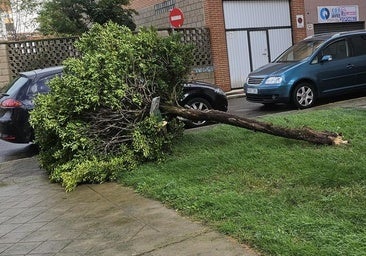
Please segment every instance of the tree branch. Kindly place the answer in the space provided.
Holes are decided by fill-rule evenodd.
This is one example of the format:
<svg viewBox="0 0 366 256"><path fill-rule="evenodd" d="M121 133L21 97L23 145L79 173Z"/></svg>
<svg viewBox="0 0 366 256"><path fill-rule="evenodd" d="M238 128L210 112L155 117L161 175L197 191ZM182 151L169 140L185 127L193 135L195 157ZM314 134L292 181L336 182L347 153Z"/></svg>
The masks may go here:
<svg viewBox="0 0 366 256"><path fill-rule="evenodd" d="M169 106L161 106L162 110L171 114L196 121L204 120L227 124L273 135L287 138L306 141L317 144L326 145L338 145L347 143L340 134L327 131L317 131L307 127L294 129L276 126L270 123L263 122L256 120L240 117L224 112L214 110L204 111L181 108L183 107Z"/></svg>

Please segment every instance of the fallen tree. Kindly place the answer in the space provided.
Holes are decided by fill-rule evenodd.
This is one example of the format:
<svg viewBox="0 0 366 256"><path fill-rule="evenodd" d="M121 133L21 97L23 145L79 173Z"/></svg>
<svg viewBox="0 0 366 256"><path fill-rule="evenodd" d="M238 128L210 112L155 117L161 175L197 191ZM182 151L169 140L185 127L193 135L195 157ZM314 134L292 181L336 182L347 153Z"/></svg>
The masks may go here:
<svg viewBox="0 0 366 256"><path fill-rule="evenodd" d="M74 44L81 56L74 58L70 58L63 63L64 69L62 77L57 77L48 82L52 92L37 96L35 108L31 113L30 121L35 131L35 141L40 147L39 157L41 166L48 172L51 181L61 183L68 192L81 183L98 183L115 180L124 172L132 170L139 164L149 161L158 161L171 152L173 146L183 133L183 126L176 116L196 120L208 120L233 125L288 138L305 140L315 143L328 145L345 143L340 135L328 132L318 132L307 128L297 129L284 128L215 111L201 112L173 106L169 107L163 105L173 105L183 94L183 84L193 65L193 49L191 45L183 44L176 33L162 38L156 31L145 29L135 33L126 28L113 23L109 23L103 26L96 24ZM162 101L153 102L159 95Z"/></svg>
<svg viewBox="0 0 366 256"><path fill-rule="evenodd" d="M152 98L158 95L166 102L173 102L183 94L183 84L193 65L193 45L183 44L179 35L175 33L171 35L162 37L153 29L142 29L135 33L125 27L110 22L104 25L94 24L88 32L84 34L76 41L75 47L81 55L63 61L64 68L62 77L57 77L48 83L52 92L37 96L34 112L32 111L30 120L35 131L35 141L40 147L39 159L42 166L48 173L51 181L61 183L68 192L81 183L99 183L117 179L121 173L132 170L137 164L161 159L170 152L175 141L180 138L183 132L182 124L175 118L171 119L168 124L155 116L148 115Z"/></svg>
<svg viewBox="0 0 366 256"><path fill-rule="evenodd" d="M260 121L241 117L224 112L215 110L205 111L196 110L173 106L164 105L160 108L165 112L195 121L204 120L227 124L273 135L287 138L306 141L317 144L326 145L339 145L348 143L348 141L344 140L341 134L328 131L317 131L307 127L299 128L289 128L276 126L270 123Z"/></svg>

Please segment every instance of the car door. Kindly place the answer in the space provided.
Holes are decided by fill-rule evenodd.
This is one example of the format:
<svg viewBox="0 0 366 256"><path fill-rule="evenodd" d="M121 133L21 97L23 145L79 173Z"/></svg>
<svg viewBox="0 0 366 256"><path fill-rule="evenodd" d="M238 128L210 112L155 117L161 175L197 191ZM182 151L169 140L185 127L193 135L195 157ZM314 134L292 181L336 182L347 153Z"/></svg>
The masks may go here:
<svg viewBox="0 0 366 256"><path fill-rule="evenodd" d="M357 71L357 75L356 79L357 81L357 85L355 85L356 89L358 87L362 87L366 86L366 34L363 34L359 35L351 36L349 40L350 42L352 58L352 63L354 64L355 68Z"/></svg>
<svg viewBox="0 0 366 256"><path fill-rule="evenodd" d="M356 78L357 70L354 63L352 62L352 58L350 58L350 50L348 41L344 38L337 41L331 43L325 46L320 52L318 58L319 62L318 65L317 76L318 84L320 93L324 94L328 94L337 93L342 91L357 84ZM329 57L325 62L323 58L325 56Z"/></svg>

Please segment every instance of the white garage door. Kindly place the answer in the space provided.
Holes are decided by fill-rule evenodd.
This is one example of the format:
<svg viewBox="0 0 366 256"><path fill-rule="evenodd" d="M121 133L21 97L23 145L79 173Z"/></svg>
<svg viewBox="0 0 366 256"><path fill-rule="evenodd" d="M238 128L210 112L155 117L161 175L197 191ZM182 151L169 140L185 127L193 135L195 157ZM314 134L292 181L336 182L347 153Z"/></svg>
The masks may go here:
<svg viewBox="0 0 366 256"><path fill-rule="evenodd" d="M232 89L241 88L248 74L253 70L273 60L288 47L292 45L292 38L289 0L264 0L260 1L223 1L226 33L229 61L231 82Z"/></svg>

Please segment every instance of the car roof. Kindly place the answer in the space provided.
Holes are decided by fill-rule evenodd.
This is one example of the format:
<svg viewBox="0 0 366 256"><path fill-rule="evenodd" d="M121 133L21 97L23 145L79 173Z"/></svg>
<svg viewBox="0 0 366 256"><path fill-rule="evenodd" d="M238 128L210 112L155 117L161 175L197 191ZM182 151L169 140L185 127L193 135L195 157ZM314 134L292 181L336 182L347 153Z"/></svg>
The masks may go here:
<svg viewBox="0 0 366 256"><path fill-rule="evenodd" d="M62 72L64 67L62 66L53 66L55 67L50 67L46 68L33 70L24 72L20 72L20 75L28 78L33 79L40 77L45 77L54 74L60 73Z"/></svg>
<svg viewBox="0 0 366 256"><path fill-rule="evenodd" d="M304 39L306 40L320 40L325 41L332 38L337 38L345 36L362 34L366 35L366 30L355 30L351 31L333 32L319 34L315 34Z"/></svg>

